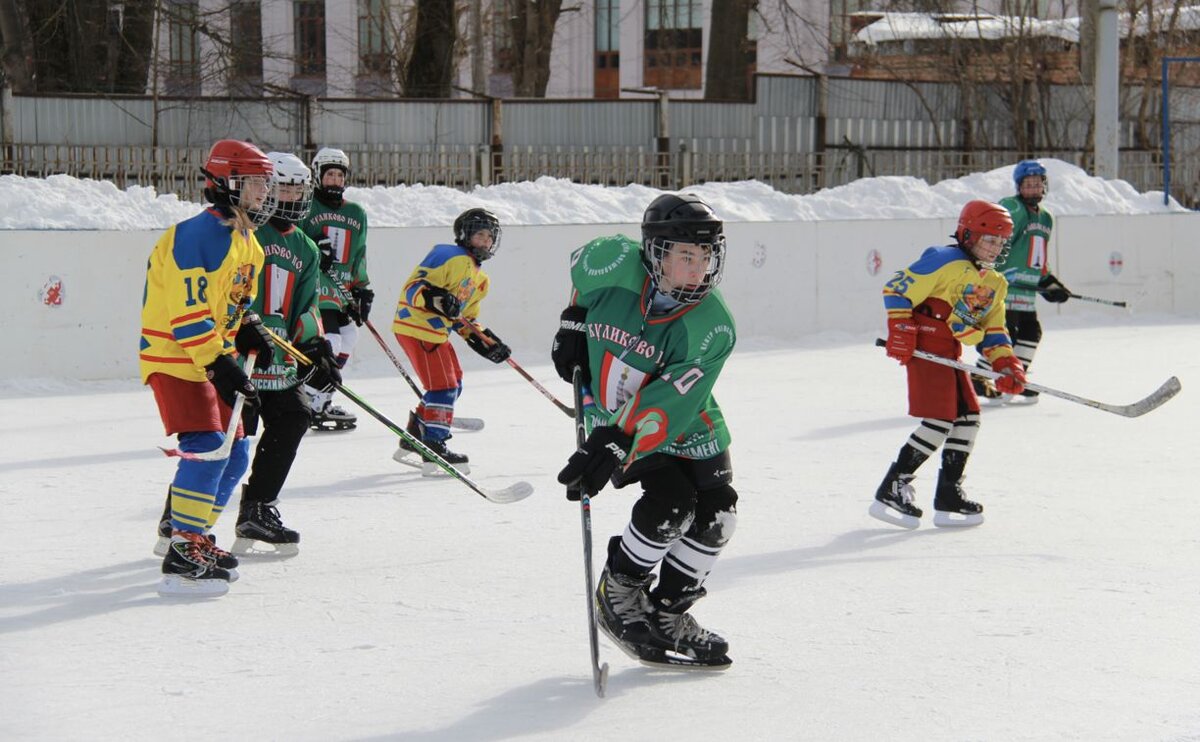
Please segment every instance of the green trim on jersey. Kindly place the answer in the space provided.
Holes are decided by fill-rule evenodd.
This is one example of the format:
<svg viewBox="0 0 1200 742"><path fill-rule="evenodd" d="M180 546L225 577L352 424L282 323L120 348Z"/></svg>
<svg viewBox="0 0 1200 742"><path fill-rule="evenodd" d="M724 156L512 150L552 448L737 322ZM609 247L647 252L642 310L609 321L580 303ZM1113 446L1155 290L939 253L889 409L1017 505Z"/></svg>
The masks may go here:
<svg viewBox="0 0 1200 742"><path fill-rule="evenodd" d="M314 198L308 215L302 225L303 230L314 242L318 242L328 233L335 242L335 259L330 271L343 288L364 287L369 285L366 258L366 243L368 223L364 209L357 203L345 201L336 209L331 208ZM334 285L334 279L322 271L320 287L320 309L346 311L341 294ZM344 260L337 259L339 253Z"/></svg>
<svg viewBox="0 0 1200 742"><path fill-rule="evenodd" d="M682 306L664 315L651 315L643 324L651 296L650 279L642 262L639 242L621 235L597 239L572 253L571 272L574 303L587 309L586 321L592 393L596 404L587 408L588 427L615 424L634 436L632 460L657 452L690 459L708 459L728 448L731 438L712 389L736 342L734 321L718 290L695 305Z"/></svg>
<svg viewBox="0 0 1200 742"><path fill-rule="evenodd" d="M1031 212L1017 195L1002 199L999 203L1010 213L1014 223L1014 229L1005 260L996 264L996 271L1004 274L1010 285L1009 292L1005 302L1006 309L1020 311L1036 311L1037 284L1042 277L1049 272L1049 243L1054 221L1052 214L1041 204L1037 212Z"/></svg>
<svg viewBox="0 0 1200 742"><path fill-rule="evenodd" d="M265 261L259 280L258 293L251 307L269 329L294 343L302 343L321 334L318 304L319 249L299 228L292 229L285 235L269 224L257 229L255 234L263 250ZM299 385L296 360L276 346L272 364L266 371L255 370L251 378L257 388L264 391L282 391Z"/></svg>

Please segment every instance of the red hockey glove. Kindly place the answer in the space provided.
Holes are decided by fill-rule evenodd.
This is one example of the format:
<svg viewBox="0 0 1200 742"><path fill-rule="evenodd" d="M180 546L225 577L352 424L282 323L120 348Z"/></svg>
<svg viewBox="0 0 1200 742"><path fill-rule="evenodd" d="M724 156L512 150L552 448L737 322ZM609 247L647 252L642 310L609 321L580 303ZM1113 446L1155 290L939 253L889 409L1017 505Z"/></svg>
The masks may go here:
<svg viewBox="0 0 1200 742"><path fill-rule="evenodd" d="M1001 392L1013 395L1020 394L1024 389L1026 378L1024 368L1019 359L1014 356L1007 356L992 363L992 369L1004 375L995 380L995 387Z"/></svg>
<svg viewBox="0 0 1200 742"><path fill-rule="evenodd" d="M916 348L917 328L916 324L909 318L888 319L888 336L886 346L886 352L888 356L895 359L902 365L906 365L912 358Z"/></svg>

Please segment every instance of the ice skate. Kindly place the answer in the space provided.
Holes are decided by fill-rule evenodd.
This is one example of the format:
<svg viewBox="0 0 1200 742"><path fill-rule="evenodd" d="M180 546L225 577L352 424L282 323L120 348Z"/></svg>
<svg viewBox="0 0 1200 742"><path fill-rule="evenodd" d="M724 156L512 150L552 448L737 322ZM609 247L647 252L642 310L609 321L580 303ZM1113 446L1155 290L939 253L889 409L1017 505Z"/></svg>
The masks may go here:
<svg viewBox="0 0 1200 742"><path fill-rule="evenodd" d="M701 626L688 611L695 602L706 595L704 587L675 598L650 598L653 611L648 646L641 650L641 663L652 666L664 666L681 669L724 670L733 662L728 656L729 643L718 634Z"/></svg>
<svg viewBox="0 0 1200 742"><path fill-rule="evenodd" d="M914 503L915 489L910 485L916 475L898 472L898 464L893 462L875 495L875 500L869 508L869 515L881 521L908 529L918 529L923 512Z"/></svg>
<svg viewBox="0 0 1200 742"><path fill-rule="evenodd" d="M172 597L216 597L228 593L228 585L234 579L229 571L217 566L207 554L209 540L202 534L180 531L174 531L168 550L161 567L162 577L157 589L161 595Z"/></svg>
<svg viewBox="0 0 1200 742"><path fill-rule="evenodd" d="M644 648L650 640L653 609L649 601L648 588L655 578L651 574L642 578L614 573L606 566L599 580L595 595L597 623L600 630L613 641L616 646L634 659L642 660L640 648Z"/></svg>
<svg viewBox="0 0 1200 742"><path fill-rule="evenodd" d="M938 527L968 527L980 525L984 520L982 505L966 498L961 486L961 481L950 481L944 475L940 475L934 502L934 525Z"/></svg>
<svg viewBox="0 0 1200 742"><path fill-rule="evenodd" d="M314 412L311 422L311 429L318 431L343 431L356 429L357 417L338 406L327 402L319 412Z"/></svg>
<svg viewBox="0 0 1200 742"><path fill-rule="evenodd" d="M236 554L250 556L283 558L296 556L299 552L300 534L282 524L275 501L265 503L247 502L243 499L235 531L236 537L231 551Z"/></svg>
<svg viewBox="0 0 1200 742"><path fill-rule="evenodd" d="M446 442L450 436L442 440L422 437L424 430L414 414L410 413L410 419L405 431L420 439L424 445L464 474L470 474L469 457L448 449ZM399 463L421 469L422 475L427 477L446 476L446 472L435 462L426 460L408 440L401 438L397 450L393 455L393 460Z"/></svg>
<svg viewBox="0 0 1200 742"><path fill-rule="evenodd" d="M1005 403L1005 397L1010 396L1004 394L997 389L992 379L988 378L972 377L972 384L975 392L980 402L990 406L999 406Z"/></svg>
<svg viewBox="0 0 1200 742"><path fill-rule="evenodd" d="M1039 393L1028 390L1024 390L1019 395L1005 395L1007 403L1013 406L1029 406L1037 404L1040 398Z"/></svg>

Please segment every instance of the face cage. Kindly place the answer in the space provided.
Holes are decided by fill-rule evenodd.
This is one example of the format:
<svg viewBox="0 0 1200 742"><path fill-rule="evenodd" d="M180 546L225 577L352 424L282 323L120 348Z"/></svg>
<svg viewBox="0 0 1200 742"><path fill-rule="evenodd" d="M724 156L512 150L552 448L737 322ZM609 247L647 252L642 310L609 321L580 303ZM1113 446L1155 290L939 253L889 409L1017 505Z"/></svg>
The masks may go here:
<svg viewBox="0 0 1200 742"><path fill-rule="evenodd" d="M683 304L696 304L703 300L720 282L723 275L725 244L725 235L719 235L714 242L687 242L680 240L672 240L662 237L655 237L644 242L644 248L648 252L651 277L656 289ZM663 260L675 244L698 245L710 249L709 266L699 286L675 288L665 292L662 288L664 279Z"/></svg>
<svg viewBox="0 0 1200 742"><path fill-rule="evenodd" d="M1001 264L1005 262L1011 247L1010 241L1006 238L1001 249L993 261L987 262L980 259L976 254L976 248L983 237L988 235L980 235L972 238L971 246L967 248L967 252L972 262L978 267L990 270L994 270L997 264Z"/></svg>
<svg viewBox="0 0 1200 742"><path fill-rule="evenodd" d="M305 219L310 209L314 191L311 183L288 183L276 182L272 193L277 203L273 216L284 220L293 224L297 224ZM299 200L291 201L282 200L279 196L279 187L284 186L300 186L304 187L304 193Z"/></svg>
<svg viewBox="0 0 1200 742"><path fill-rule="evenodd" d="M502 230L498 223L488 219L474 218L463 225L463 241L467 250L471 251L480 262L494 256L500 245ZM477 248L471 246L471 238L478 232L483 230L491 232L493 240L491 248Z"/></svg>
<svg viewBox="0 0 1200 742"><path fill-rule="evenodd" d="M239 177L235 176L229 179L229 187L230 203L244 212L255 227L260 227L267 223L276 210L277 203L274 185L271 178L264 176L247 176ZM261 205L256 209L243 206L241 200L241 188L238 182L250 178L262 178L264 183L265 197Z"/></svg>

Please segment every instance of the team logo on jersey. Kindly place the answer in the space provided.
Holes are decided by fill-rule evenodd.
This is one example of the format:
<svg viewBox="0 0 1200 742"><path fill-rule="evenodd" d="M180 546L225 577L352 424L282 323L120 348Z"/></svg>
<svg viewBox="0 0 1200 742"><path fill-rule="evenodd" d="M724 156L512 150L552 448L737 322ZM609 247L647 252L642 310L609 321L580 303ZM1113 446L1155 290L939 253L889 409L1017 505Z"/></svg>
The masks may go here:
<svg viewBox="0 0 1200 742"><path fill-rule="evenodd" d="M994 289L982 284L966 284L963 289L962 296L956 303L953 310L954 315L961 320L962 325L977 328L981 326L983 317L991 307L996 293Z"/></svg>
<svg viewBox="0 0 1200 742"><path fill-rule="evenodd" d="M249 302L255 283L254 264L242 264L236 270L229 296L229 303L235 306L240 306Z"/></svg>

